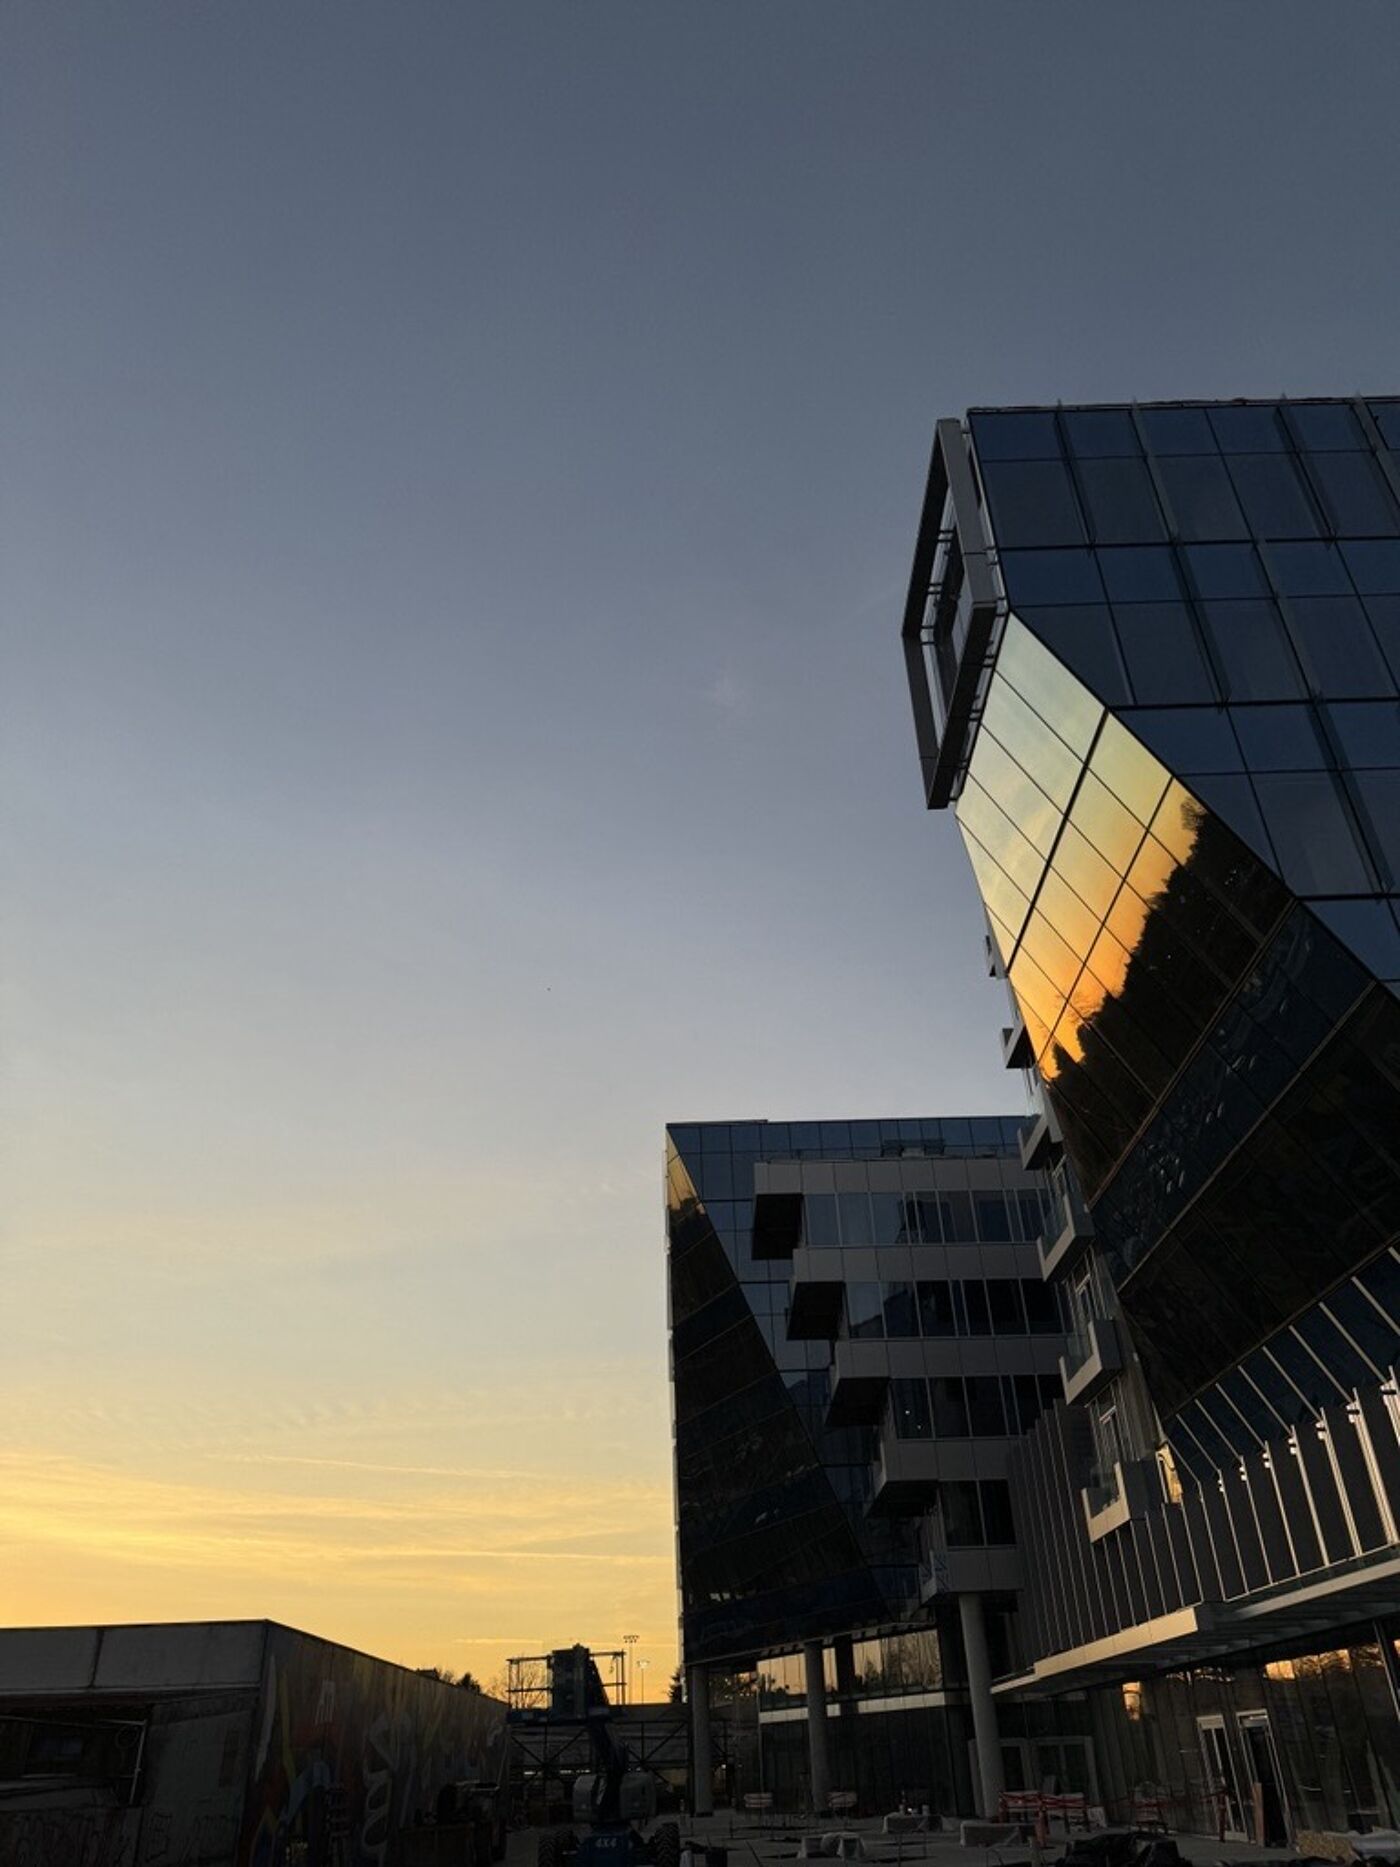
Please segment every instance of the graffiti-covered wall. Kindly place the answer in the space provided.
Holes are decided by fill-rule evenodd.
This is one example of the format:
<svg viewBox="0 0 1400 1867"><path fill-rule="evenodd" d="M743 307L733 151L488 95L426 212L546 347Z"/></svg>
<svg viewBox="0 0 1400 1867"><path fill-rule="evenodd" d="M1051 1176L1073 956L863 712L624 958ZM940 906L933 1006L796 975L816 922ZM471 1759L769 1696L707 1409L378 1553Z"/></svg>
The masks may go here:
<svg viewBox="0 0 1400 1867"><path fill-rule="evenodd" d="M469 1779L496 1784L504 1769L504 1708L494 1700L285 1628L270 1626L261 1692L254 1716L238 1867L283 1867L289 1857L312 1867L330 1866L332 1831L345 1831L345 1857L356 1867L394 1867L396 1834L419 1810L431 1810L443 1784Z"/></svg>

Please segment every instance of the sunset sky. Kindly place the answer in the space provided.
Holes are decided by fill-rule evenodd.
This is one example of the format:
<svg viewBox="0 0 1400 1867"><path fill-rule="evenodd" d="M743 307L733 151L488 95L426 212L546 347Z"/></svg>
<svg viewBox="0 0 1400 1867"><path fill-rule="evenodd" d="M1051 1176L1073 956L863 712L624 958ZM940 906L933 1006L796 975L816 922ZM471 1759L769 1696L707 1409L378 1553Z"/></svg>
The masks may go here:
<svg viewBox="0 0 1400 1867"><path fill-rule="evenodd" d="M0 1612L7 1623L266 1614L397 1659L495 1675L507 1654L636 1633L654 1685L675 1662L660 1174L665 1120L992 1112L1016 1104L996 1053L1004 1002L978 969L981 927L954 823L922 812L897 633L933 419L974 402L1397 390L1393 166L1375 162L1376 126L1394 119L1390 0L1353 0L1350 42L1316 5L1092 4L387 0L13 0L0 13L0 201L6 277L0 324L0 1226L6 1322L0 1385Z"/></svg>

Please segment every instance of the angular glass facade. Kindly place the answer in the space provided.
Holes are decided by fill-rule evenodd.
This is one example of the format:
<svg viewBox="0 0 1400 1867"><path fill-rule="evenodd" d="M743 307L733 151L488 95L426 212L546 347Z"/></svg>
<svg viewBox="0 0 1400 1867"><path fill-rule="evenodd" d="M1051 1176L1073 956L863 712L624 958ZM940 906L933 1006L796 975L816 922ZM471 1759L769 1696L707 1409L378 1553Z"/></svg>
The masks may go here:
<svg viewBox="0 0 1400 1867"><path fill-rule="evenodd" d="M1017 1014L1007 1059L1031 1071L1043 1113L1024 1138L1027 1157L1057 1166L1063 1197L1041 1258L1067 1295L1075 1325L1062 1370L1066 1406L1039 1420L1011 1461L1013 1515L1030 1563L1022 1617L1029 1691L1136 1673L1187 1665L1252 1665L1278 1706L1266 1746L1249 1707L1199 1714L1239 1772L1275 1770L1284 1821L1339 1820L1361 1791L1318 1792L1322 1734L1284 1726L1327 1697L1306 1679L1365 1675L1370 1808L1394 1812L1395 1704L1379 1740L1372 1729L1395 1658L1372 1618L1394 1608L1400 1552L1400 479L1400 401L1358 400L991 410L939 424L903 633L928 803L953 806ZM1298 1646L1306 1593L1324 1584L1335 1638L1325 1651Z"/></svg>
<svg viewBox="0 0 1400 1867"><path fill-rule="evenodd" d="M917 1521L904 1514L871 1514L870 1505L890 1382L883 1377L875 1416L845 1419L834 1405L833 1341L917 1343L922 1329L991 1333L993 1302L1002 1326L1028 1341L1042 1313L981 1277L981 1246L1032 1255L1044 1214L1035 1180L1019 1166L1016 1117L933 1120L675 1124L667 1130L668 1261L683 1652L687 1663L743 1666L802 1641L897 1624L918 1611L929 1561ZM795 1338L788 1327L794 1307L814 1290L837 1293L830 1332ZM953 1250L970 1274L963 1280L916 1279L914 1252ZM1039 1393L995 1381L983 1403L1035 1411ZM820 1275L804 1286L793 1281L794 1254L820 1261ZM999 1537L1005 1512L991 1499L989 1527ZM769 1187L785 1171L805 1192Z"/></svg>

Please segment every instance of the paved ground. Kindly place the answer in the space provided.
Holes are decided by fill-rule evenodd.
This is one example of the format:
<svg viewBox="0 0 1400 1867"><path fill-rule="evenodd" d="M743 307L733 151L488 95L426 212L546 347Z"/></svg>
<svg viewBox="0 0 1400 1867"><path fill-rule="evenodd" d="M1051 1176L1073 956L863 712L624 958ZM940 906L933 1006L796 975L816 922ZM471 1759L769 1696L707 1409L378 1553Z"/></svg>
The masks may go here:
<svg viewBox="0 0 1400 1867"><path fill-rule="evenodd" d="M803 1835L829 1832L836 1827L860 1835L867 1860L889 1867L1028 1867L1030 1850L1017 1844L991 1849L962 1847L955 1831L900 1837L883 1836L879 1819L804 1821L775 1816L761 1823L750 1817L723 1813L707 1818L681 1820L682 1841L728 1850L728 1867L764 1867L795 1859ZM1256 1862L1280 1866L1290 1858L1290 1850L1265 1850L1248 1843L1221 1842L1214 1837L1174 1836L1183 1861L1201 1867ZM507 1867L534 1867L539 1830L514 1831L509 1840ZM1065 1843L1056 1836L1043 1854L1047 1867L1058 1859Z"/></svg>

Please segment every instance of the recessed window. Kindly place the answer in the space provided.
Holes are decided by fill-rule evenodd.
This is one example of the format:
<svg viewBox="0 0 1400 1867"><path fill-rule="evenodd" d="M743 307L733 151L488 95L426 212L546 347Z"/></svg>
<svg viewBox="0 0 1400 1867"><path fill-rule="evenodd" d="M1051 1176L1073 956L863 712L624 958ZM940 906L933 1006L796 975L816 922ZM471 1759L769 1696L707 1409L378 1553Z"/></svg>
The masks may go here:
<svg viewBox="0 0 1400 1867"><path fill-rule="evenodd" d="M979 1488L985 1543L990 1546L1010 1545L1015 1541L1015 1537L1008 1482L1004 1480L980 1480Z"/></svg>
<svg viewBox="0 0 1400 1867"><path fill-rule="evenodd" d="M1157 469L1177 535L1184 540L1210 541L1242 538L1249 535L1223 461L1217 454L1159 459Z"/></svg>
<svg viewBox="0 0 1400 1867"><path fill-rule="evenodd" d="M933 1427L927 1384L922 1378L896 1378L891 1380L890 1387L893 1419L896 1437L902 1440L926 1440L932 1437Z"/></svg>
<svg viewBox="0 0 1400 1867"><path fill-rule="evenodd" d="M986 1287L993 1334L1014 1335L1026 1333L1026 1322L1021 1297L1020 1280L1007 1278L987 1279Z"/></svg>
<svg viewBox="0 0 1400 1867"><path fill-rule="evenodd" d="M965 1386L970 1434L975 1437L1005 1437L1007 1429L1000 1379L995 1375L966 1377Z"/></svg>
<svg viewBox="0 0 1400 1867"><path fill-rule="evenodd" d="M964 1438L970 1433L964 1385L960 1377L933 1377L929 1383L932 1401L934 1430L937 1437Z"/></svg>
<svg viewBox="0 0 1400 1867"><path fill-rule="evenodd" d="M986 1336L992 1333L990 1313L985 1286L980 1279L965 1280L959 1285L966 1323L966 1333L971 1336Z"/></svg>
<svg viewBox="0 0 1400 1867"><path fill-rule="evenodd" d="M1353 833L1351 820L1343 805L1332 775L1326 772L1259 775L1253 782L1286 882L1299 895L1372 893L1373 885Z"/></svg>

